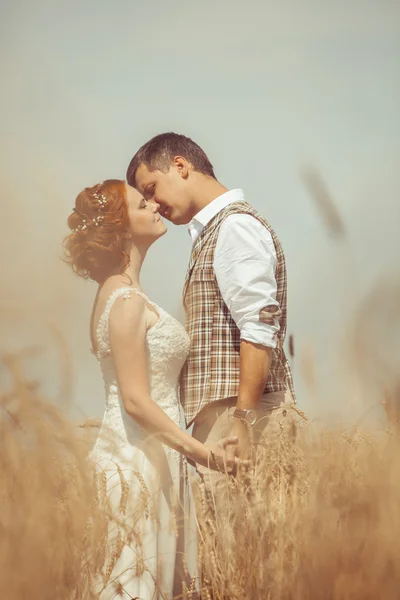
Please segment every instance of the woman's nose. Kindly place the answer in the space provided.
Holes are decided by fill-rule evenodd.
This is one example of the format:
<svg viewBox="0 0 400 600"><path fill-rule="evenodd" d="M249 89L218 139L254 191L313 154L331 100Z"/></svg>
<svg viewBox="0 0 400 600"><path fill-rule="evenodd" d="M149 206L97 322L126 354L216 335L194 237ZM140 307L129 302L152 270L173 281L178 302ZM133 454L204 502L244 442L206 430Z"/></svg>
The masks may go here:
<svg viewBox="0 0 400 600"><path fill-rule="evenodd" d="M157 202L153 201L153 203L151 204L153 204L152 208L155 213L159 211L160 207L160 206Z"/></svg>

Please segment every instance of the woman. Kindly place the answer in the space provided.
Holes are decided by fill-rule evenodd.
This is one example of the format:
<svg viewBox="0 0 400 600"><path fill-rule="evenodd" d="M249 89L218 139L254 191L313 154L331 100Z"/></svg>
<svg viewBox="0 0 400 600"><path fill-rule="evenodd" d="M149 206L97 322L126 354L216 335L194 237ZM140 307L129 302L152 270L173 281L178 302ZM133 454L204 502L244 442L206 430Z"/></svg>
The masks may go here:
<svg viewBox="0 0 400 600"><path fill-rule="evenodd" d="M100 598L139 597L144 600L156 598L169 598L182 592L182 579L190 580L196 577L197 549L193 506L187 474L186 458L214 469L232 471L237 467L238 459L228 464L225 450L228 444L236 443L236 438L226 438L213 448L207 447L194 439L183 430L178 395L179 375L189 349L189 339L182 325L149 299L141 290L139 278L142 265L149 247L167 231L160 217L157 204L147 202L136 190L120 180L108 180L80 192L68 221L72 231L65 242L68 259L77 275L98 281L99 287L93 308L90 331L93 351L100 363L106 391L106 405L102 428L92 454L103 474L104 487L110 500L115 529L109 532L109 545L104 577L100 587ZM127 511L127 497L133 512Z"/></svg>

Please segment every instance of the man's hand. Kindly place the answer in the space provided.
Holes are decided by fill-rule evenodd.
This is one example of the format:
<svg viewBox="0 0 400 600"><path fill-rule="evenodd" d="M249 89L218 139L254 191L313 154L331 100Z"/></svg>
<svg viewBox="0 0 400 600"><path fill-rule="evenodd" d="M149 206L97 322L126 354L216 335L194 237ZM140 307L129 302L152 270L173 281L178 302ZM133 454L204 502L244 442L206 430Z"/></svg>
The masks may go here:
<svg viewBox="0 0 400 600"><path fill-rule="evenodd" d="M239 442L235 445L229 445L226 450L229 458L232 459L236 456L241 459L249 459L251 451L251 446L248 429L246 424L239 418L235 418L229 435L229 437L237 436Z"/></svg>
<svg viewBox="0 0 400 600"><path fill-rule="evenodd" d="M236 474L238 468L247 468L250 466L250 462L236 456L235 452L229 452L229 449L235 448L238 443L238 439L237 436L229 436L222 439L217 444L206 444L206 446L210 451L212 461L208 461L208 467L221 472L225 472L232 475Z"/></svg>

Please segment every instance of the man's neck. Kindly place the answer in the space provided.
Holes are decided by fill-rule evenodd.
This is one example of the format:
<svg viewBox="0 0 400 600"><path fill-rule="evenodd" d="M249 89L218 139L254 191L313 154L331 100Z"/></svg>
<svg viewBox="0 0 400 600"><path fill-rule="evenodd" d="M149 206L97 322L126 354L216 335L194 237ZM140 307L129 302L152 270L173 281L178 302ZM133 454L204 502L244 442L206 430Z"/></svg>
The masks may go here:
<svg viewBox="0 0 400 600"><path fill-rule="evenodd" d="M196 192L195 196L193 200L193 208L194 210L193 217L204 208L213 201L220 196L228 191L228 189L216 180L212 178L205 178L197 188L196 186Z"/></svg>

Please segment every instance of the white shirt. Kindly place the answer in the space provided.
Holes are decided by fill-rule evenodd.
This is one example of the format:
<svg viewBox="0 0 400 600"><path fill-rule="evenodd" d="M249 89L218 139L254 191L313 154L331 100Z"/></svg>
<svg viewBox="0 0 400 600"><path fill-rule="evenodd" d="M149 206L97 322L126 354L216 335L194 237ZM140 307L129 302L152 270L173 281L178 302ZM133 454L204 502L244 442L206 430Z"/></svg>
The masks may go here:
<svg viewBox="0 0 400 600"><path fill-rule="evenodd" d="M277 346L277 334L279 330L279 321L274 318L271 323L266 323L261 320L261 311L267 307L279 307L276 297L277 287L275 276L276 262L276 253L271 234L256 218L247 214L232 214L221 225L215 250L213 266L220 292L241 334L241 338L250 342L273 348ZM235 189L222 194L196 214L189 225L189 232L194 243L210 220L231 203L245 200L242 189Z"/></svg>

